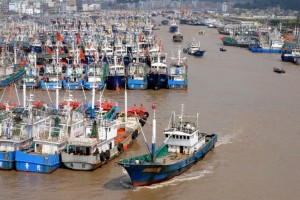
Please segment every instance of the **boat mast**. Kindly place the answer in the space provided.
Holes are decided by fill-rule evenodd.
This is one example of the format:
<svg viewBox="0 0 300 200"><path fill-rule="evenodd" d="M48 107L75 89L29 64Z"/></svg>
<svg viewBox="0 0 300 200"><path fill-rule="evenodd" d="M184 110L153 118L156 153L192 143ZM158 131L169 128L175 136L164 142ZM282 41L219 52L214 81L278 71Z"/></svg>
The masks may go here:
<svg viewBox="0 0 300 200"><path fill-rule="evenodd" d="M91 85L92 89L92 108L90 117L93 121L95 117L95 111L94 107L95 101L95 87L96 89L95 80L95 64L94 67L94 81L92 87ZM101 105L101 102L100 103Z"/></svg>
<svg viewBox="0 0 300 200"><path fill-rule="evenodd" d="M127 103L128 105L127 98L127 94L126 83L125 85L125 122L127 122Z"/></svg>
<svg viewBox="0 0 300 200"><path fill-rule="evenodd" d="M155 154L156 137L156 126L155 111L155 106L153 105L152 107L154 112L153 116L152 129L152 145L151 154L152 162L155 162L156 157Z"/></svg>
<svg viewBox="0 0 300 200"><path fill-rule="evenodd" d="M25 79L23 76L23 103L24 109L26 106L26 88Z"/></svg>

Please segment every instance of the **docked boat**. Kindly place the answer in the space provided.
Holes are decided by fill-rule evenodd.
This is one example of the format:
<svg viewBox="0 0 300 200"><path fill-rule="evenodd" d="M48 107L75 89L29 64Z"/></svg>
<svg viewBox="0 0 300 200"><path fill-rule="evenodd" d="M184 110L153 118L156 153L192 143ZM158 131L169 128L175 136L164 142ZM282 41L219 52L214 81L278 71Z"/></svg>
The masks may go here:
<svg viewBox="0 0 300 200"><path fill-rule="evenodd" d="M150 71L148 75L148 88L158 90L156 89L167 88L168 80L168 68L166 62L166 56L162 54L159 53L155 55L152 58Z"/></svg>
<svg viewBox="0 0 300 200"><path fill-rule="evenodd" d="M185 48L184 47L183 52L189 54L189 55L193 55L197 57L201 57L205 54L206 50L201 49L200 44L200 42L197 43L197 42L193 40L193 42L189 44L188 44L187 48Z"/></svg>
<svg viewBox="0 0 300 200"><path fill-rule="evenodd" d="M30 54L28 57L30 63L26 65L25 66L25 75L24 73L22 80L21 78L18 85L21 89L25 83L25 87L28 88L38 88L40 85L39 75L40 71L36 64L36 55Z"/></svg>
<svg viewBox="0 0 300 200"><path fill-rule="evenodd" d="M285 70L283 68L281 69L277 67L273 67L273 71L276 73L282 74L280 73L285 73Z"/></svg>
<svg viewBox="0 0 300 200"><path fill-rule="evenodd" d="M153 126L152 147L150 153L120 160L117 164L123 167L127 172L131 180L133 187L140 186L144 186L165 181L181 174L186 171L200 160L203 159L208 152L213 149L217 141L217 134L207 134L199 131L198 116L194 116L197 120L193 121L186 121L187 118L183 115L183 107L181 113L182 114L176 115L173 111L168 128L164 130L163 134L165 135L166 139L160 147L156 149L156 125L155 112L154 110ZM191 119L190 115L187 119Z"/></svg>
<svg viewBox="0 0 300 200"><path fill-rule="evenodd" d="M107 88L113 90L119 89L120 88L124 88L125 84L125 66L124 66L122 58L118 58L118 62L116 55L114 58L113 64L110 64L109 68L108 66L107 83Z"/></svg>
<svg viewBox="0 0 300 200"><path fill-rule="evenodd" d="M15 166L16 156L16 151L21 150L29 149L32 143L34 137L37 133L40 125L44 123L47 118L44 111L43 111L42 107L37 107L36 104L37 102L33 100L33 95L30 95L29 103L28 107L15 107L10 113L6 112L1 112L0 125L0 169L12 170ZM26 91L26 88L22 89Z"/></svg>
<svg viewBox="0 0 300 200"><path fill-rule="evenodd" d="M99 90L100 89L105 85L106 72L107 68L107 64L105 63L99 64L101 63L92 63L90 64L85 66L85 72L84 79L82 82L85 88L89 90L92 90L92 86L95 84Z"/></svg>
<svg viewBox="0 0 300 200"><path fill-rule="evenodd" d="M100 117L94 118L93 114L91 115L91 119L94 120L92 124L85 127L85 133L82 137L74 138L74 137L69 139L67 148L62 152L62 161L66 167L75 170L85 170L83 171L93 170L105 164L122 153L131 145L136 138L140 132L140 127L139 122L137 117L127 117L127 114L124 119L120 115L117 120L111 119L111 115L115 113L117 109L117 105L111 108L111 111L107 112L104 117L101 113L101 107L100 110ZM100 105L102 105L102 101L100 99ZM90 113L94 113L93 111Z"/></svg>
<svg viewBox="0 0 300 200"><path fill-rule="evenodd" d="M39 39L35 39L32 45L32 52L37 53L41 53L42 51L42 43Z"/></svg>
<svg viewBox="0 0 300 200"><path fill-rule="evenodd" d="M63 74L62 66L59 64L49 64L49 63L43 66L43 68L44 74L40 82L40 83L42 90L55 90L57 86L57 85L61 88L65 88L66 84L66 82L63 77L64 72Z"/></svg>
<svg viewBox="0 0 300 200"><path fill-rule="evenodd" d="M68 168L75 170L93 170L99 167L118 154L122 150L117 148L118 144L115 144L114 139L117 135L117 126L116 122L108 120L104 120L100 119L99 127L95 120L92 126L86 126L86 130L85 134L81 137L75 138L69 138L67 147L62 153L62 161L64 165Z"/></svg>
<svg viewBox="0 0 300 200"><path fill-rule="evenodd" d="M168 88L171 89L187 89L188 85L187 70L187 63L185 58L181 59L180 54L181 50L179 48L177 58L172 58L172 61L168 68L169 72L168 73Z"/></svg>
<svg viewBox="0 0 300 200"><path fill-rule="evenodd" d="M17 171L22 171L42 173L51 173L61 166L61 153L67 144L68 138L74 137L78 137L82 135L84 131L84 118L81 111L72 110L71 103L73 100L69 98L67 105L63 106L63 108L59 110L59 87L56 87L56 106L52 113L56 113L44 119L43 123L39 125L37 129L37 133L33 137L33 145L29 148L25 149L17 150L15 159Z"/></svg>
<svg viewBox="0 0 300 200"><path fill-rule="evenodd" d="M148 68L146 64L145 63L133 62L129 64L128 67L127 74L128 72L127 79L127 85L129 89L147 89L148 87L148 82L147 78L148 74Z"/></svg>
<svg viewBox="0 0 300 200"><path fill-rule="evenodd" d="M25 74L25 70L24 63L22 65L17 63L17 60L16 49L14 49L14 63L8 63L7 60L4 59L5 55L4 56L5 52L3 49L1 53L2 55L0 63L0 87L9 85L19 80Z"/></svg>
<svg viewBox="0 0 300 200"><path fill-rule="evenodd" d="M76 90L82 89L83 85L84 74L83 73L84 67L80 65L77 65L69 64L66 66L66 70L64 78L65 78L66 82L66 88L70 90L73 90L78 89Z"/></svg>

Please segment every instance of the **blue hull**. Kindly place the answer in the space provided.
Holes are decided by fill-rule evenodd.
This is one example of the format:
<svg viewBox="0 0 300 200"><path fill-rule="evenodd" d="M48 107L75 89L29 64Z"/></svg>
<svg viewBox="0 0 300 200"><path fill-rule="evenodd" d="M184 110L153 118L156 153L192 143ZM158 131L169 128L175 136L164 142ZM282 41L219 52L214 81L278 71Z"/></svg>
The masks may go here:
<svg viewBox="0 0 300 200"><path fill-rule="evenodd" d="M90 90L92 90L92 86L95 84L92 82L83 81L84 88ZM104 84L104 80L103 82L99 83L96 84L97 88L95 89L99 89L103 88L105 83Z"/></svg>
<svg viewBox="0 0 300 200"><path fill-rule="evenodd" d="M12 151L10 152L0 152L0 170L10 170L14 168L15 154L16 151Z"/></svg>
<svg viewBox="0 0 300 200"><path fill-rule="evenodd" d="M187 89L188 85L188 81L187 80L185 81L176 81L168 80L168 88L171 89Z"/></svg>
<svg viewBox="0 0 300 200"><path fill-rule="evenodd" d="M191 55L193 55L199 57L205 56L204 55L205 51L196 51L196 52Z"/></svg>
<svg viewBox="0 0 300 200"><path fill-rule="evenodd" d="M25 83L25 87L29 89L34 88L39 88L40 86L40 82L35 83L31 83L27 82ZM21 83L20 82L18 86L20 87L18 88L23 88L23 84Z"/></svg>
<svg viewBox="0 0 300 200"><path fill-rule="evenodd" d="M83 81L81 80L78 82L67 82L65 88L71 90L78 90L82 89L82 85Z"/></svg>
<svg viewBox="0 0 300 200"><path fill-rule="evenodd" d="M123 76L108 76L107 79L107 89L114 90L118 89L117 88L117 87L122 88L124 88L125 85L124 78Z"/></svg>
<svg viewBox="0 0 300 200"><path fill-rule="evenodd" d="M156 89L167 88L168 83L168 79L167 74L156 74L152 73L148 75L148 88L151 89Z"/></svg>
<svg viewBox="0 0 300 200"><path fill-rule="evenodd" d="M278 49L269 49L258 47L250 47L251 52L256 53L282 53L282 50Z"/></svg>
<svg viewBox="0 0 300 200"><path fill-rule="evenodd" d="M178 26L172 26L169 28L169 32L174 33L178 31Z"/></svg>
<svg viewBox="0 0 300 200"><path fill-rule="evenodd" d="M35 154L25 153L21 151L17 150L15 155L16 169L18 171L36 172L39 173L50 173L54 171L58 168L59 168L61 161L61 153L55 154L44 155L40 154Z"/></svg>
<svg viewBox="0 0 300 200"><path fill-rule="evenodd" d="M43 52L42 51L42 48L39 46L32 46L32 52L39 53Z"/></svg>
<svg viewBox="0 0 300 200"><path fill-rule="evenodd" d="M41 80L40 83L42 90L55 90L55 88L57 85L57 83L55 82L46 82L43 80ZM59 80L58 82L60 85L62 90L65 86L67 84L61 80Z"/></svg>
<svg viewBox="0 0 300 200"><path fill-rule="evenodd" d="M143 186L161 182L172 178L186 171L194 164L198 161L202 159L214 146L217 141L217 135L213 134L212 139L208 142L200 149L194 154L189 157L174 164L168 165L164 165L159 163L149 164L151 163L146 164L124 163L119 162L118 164L125 168L129 175L131 179L133 186Z"/></svg>
<svg viewBox="0 0 300 200"><path fill-rule="evenodd" d="M147 89L148 85L147 80L145 77L144 80L140 80L128 79L127 82L127 87L130 89Z"/></svg>

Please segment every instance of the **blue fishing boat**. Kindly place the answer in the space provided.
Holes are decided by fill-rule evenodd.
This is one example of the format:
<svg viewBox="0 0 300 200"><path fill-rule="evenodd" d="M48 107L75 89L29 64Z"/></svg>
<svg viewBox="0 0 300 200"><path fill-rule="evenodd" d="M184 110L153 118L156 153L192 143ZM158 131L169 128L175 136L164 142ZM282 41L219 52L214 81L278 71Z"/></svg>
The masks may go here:
<svg viewBox="0 0 300 200"><path fill-rule="evenodd" d="M181 174L186 171L200 160L203 159L208 152L213 149L217 141L217 134L207 134L199 131L198 121L185 121L183 113L183 107L180 115L175 115L175 112L172 113L171 120L168 128L162 133L165 135L166 139L162 145L156 150L156 125L155 112L154 110L153 128L152 145L151 152L148 154L141 155L121 160L117 164L123 167L127 172L131 180L133 187L140 186L144 186L165 181ZM198 119L198 115L194 117ZM187 118L190 119L191 115Z"/></svg>
<svg viewBox="0 0 300 200"><path fill-rule="evenodd" d="M108 66L107 84L107 88L113 90L119 89L120 88L124 88L125 84L125 66L124 66L122 58L118 58L118 62L117 63L117 58L115 55L114 60L114 64L110 64L109 68Z"/></svg>
<svg viewBox="0 0 300 200"><path fill-rule="evenodd" d="M168 76L168 88L171 89L187 89L188 85L187 70L187 63L185 58L181 59L180 54L180 48L178 51L178 57L176 58L172 58L173 61L172 62L169 66L168 71L169 69Z"/></svg>
<svg viewBox="0 0 300 200"><path fill-rule="evenodd" d="M173 18L172 24L171 22L169 29L169 32L174 33L178 31L178 26L174 20Z"/></svg>
<svg viewBox="0 0 300 200"><path fill-rule="evenodd" d="M83 82L82 80L82 85L83 83L85 89L92 90L92 86L95 84L97 89L100 89L104 87L105 83L107 66L107 63L103 62L105 63L93 63L85 66L85 74Z"/></svg>
<svg viewBox="0 0 300 200"><path fill-rule="evenodd" d="M65 127L67 126L60 127L60 120L57 116L53 118L55 119L50 118L47 122L39 127L39 131L37 135L33 141L33 148L22 150L17 150L15 159L16 163L16 171L25 171L43 173L50 173L56 170L60 166L61 160L61 152L67 144L67 133ZM54 120L54 122L50 123Z"/></svg>
<svg viewBox="0 0 300 200"><path fill-rule="evenodd" d="M35 39L32 45L32 52L37 53L41 53L42 51L42 42L40 40L36 39Z"/></svg>
<svg viewBox="0 0 300 200"><path fill-rule="evenodd" d="M67 64L69 65L66 65L65 79L66 81L66 88L70 90L81 89L82 89L83 79L83 66L79 65Z"/></svg>
<svg viewBox="0 0 300 200"><path fill-rule="evenodd" d="M42 90L55 90L57 86L57 85L61 88L65 88L66 84L66 80L64 80L62 70L62 66L58 64L47 64L43 66L44 70L44 74L42 79L40 82L40 83Z"/></svg>
<svg viewBox="0 0 300 200"><path fill-rule="evenodd" d="M127 85L129 89L147 89L148 85L148 79L147 81L148 72L148 68L146 64L145 63L133 62L128 65Z"/></svg>
<svg viewBox="0 0 300 200"><path fill-rule="evenodd" d="M31 94L29 102L30 102L29 106L25 108L21 107L17 107L10 113L9 117L7 112L5 116L1 111L0 122L1 120L0 129L0 169L4 169L9 170L14 168L15 164L16 151L21 150L28 149L32 145L33 137L37 132L38 128L44 121L47 117L41 113L45 113L39 108L37 109L32 98L33 97Z"/></svg>
<svg viewBox="0 0 300 200"><path fill-rule="evenodd" d="M202 57L206 51L206 50L201 49L200 44L200 42L197 43L194 39L192 43L188 44L187 48L185 48L184 47L183 52L189 54L189 55L193 55L197 57Z"/></svg>
<svg viewBox="0 0 300 200"><path fill-rule="evenodd" d="M168 80L168 73L166 61L165 55L159 54L158 54L152 58L150 71L148 74L148 88L152 89L156 89L167 88Z"/></svg>

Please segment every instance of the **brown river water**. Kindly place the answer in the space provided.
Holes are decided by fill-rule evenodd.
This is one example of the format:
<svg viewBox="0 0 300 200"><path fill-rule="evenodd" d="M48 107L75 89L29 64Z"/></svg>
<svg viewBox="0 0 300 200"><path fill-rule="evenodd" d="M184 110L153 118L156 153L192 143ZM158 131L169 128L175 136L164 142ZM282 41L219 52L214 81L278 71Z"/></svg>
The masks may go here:
<svg viewBox="0 0 300 200"><path fill-rule="evenodd" d="M132 189L128 179L120 167L115 164L118 158L103 167L91 172L74 171L60 168L51 174L41 174L11 171L0 171L0 199L181 199L224 200L251 200L255 199L272 200L295 200L300 199L300 67L291 63L283 63L280 59L280 54L254 54L245 49L226 46L227 52L218 51L222 44L217 30L194 26L181 25L180 30L184 36L183 43L172 43L172 34L168 32L169 26L159 26L160 30L155 31L157 37L163 41L163 48L169 53L168 57L172 56L171 51L176 52L179 44L183 47L194 39L201 41L201 47L207 50L203 58L197 58L181 54L188 58L189 70L188 74L189 86L187 90L163 90L128 91L128 105L142 104L150 111L152 103L157 106L157 141L160 145L164 139L161 132L167 125L171 111L179 112L181 103L184 103L186 113L193 115L198 112L200 117L199 122L203 132L217 132L219 139L216 148L187 172L164 183ZM147 152L143 137L139 136L137 142L127 151L120 158L127 157ZM124 89L118 92L105 90L104 96L118 100L122 111L124 107ZM43 91L35 91L35 98L48 101L47 93ZM145 125L144 129L148 142L151 142L151 125ZM286 74L277 74L271 69L275 66L282 67L286 70ZM82 91L77 91L72 93L77 99L83 98ZM199 30L204 30L206 35L199 35ZM87 97L91 100L91 92L86 92ZM50 92L53 101L56 92ZM154 114L150 112L149 122ZM19 90L20 98L23 91Z"/></svg>

